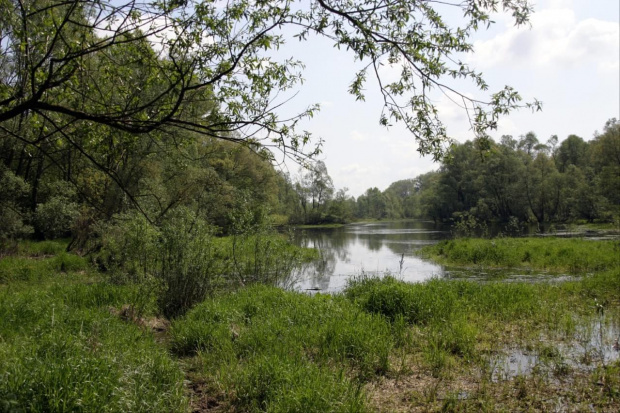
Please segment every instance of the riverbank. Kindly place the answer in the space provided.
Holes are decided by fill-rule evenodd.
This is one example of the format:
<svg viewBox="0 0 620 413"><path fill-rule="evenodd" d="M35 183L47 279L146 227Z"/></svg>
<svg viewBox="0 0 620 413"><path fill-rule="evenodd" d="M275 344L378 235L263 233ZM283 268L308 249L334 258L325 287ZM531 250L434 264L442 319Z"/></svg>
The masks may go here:
<svg viewBox="0 0 620 413"><path fill-rule="evenodd" d="M592 274L570 282L547 284L451 281L436 279L411 285L388 276L382 279L361 277L351 282L342 294L313 296L261 285L215 294L186 314L170 321L157 316L155 304L145 305L145 312L137 317L127 304L136 296L136 285L112 285L82 258L64 252L53 244L36 244L0 261L2 272L20 275L0 279L0 411L24 410L69 411L206 411L294 411L315 412L513 410L548 411L553 409L611 411L620 410L620 364L614 340L620 339L620 264L605 257L607 245L598 253L593 243L577 246L544 238L523 245L549 251L589 251L578 248L592 247ZM524 361L520 372L509 363L516 358ZM474 239L467 242L484 250Z"/></svg>

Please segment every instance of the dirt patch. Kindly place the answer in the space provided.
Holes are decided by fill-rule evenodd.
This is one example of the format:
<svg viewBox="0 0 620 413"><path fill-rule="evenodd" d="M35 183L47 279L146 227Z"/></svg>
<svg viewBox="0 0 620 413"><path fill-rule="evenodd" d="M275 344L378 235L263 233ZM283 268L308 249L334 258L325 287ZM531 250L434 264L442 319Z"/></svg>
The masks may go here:
<svg viewBox="0 0 620 413"><path fill-rule="evenodd" d="M188 382L187 388L189 393L190 403L190 412L195 413L209 412L211 413L224 412L229 411L221 398L216 396L210 391L209 386L204 383L198 382Z"/></svg>
<svg viewBox="0 0 620 413"><path fill-rule="evenodd" d="M163 342L167 341L167 336L170 326L170 321L164 318L158 317L140 317L134 307L128 304L124 304L120 309L113 307L109 307L109 312L113 315L118 317L123 321L134 324L152 332L157 340Z"/></svg>

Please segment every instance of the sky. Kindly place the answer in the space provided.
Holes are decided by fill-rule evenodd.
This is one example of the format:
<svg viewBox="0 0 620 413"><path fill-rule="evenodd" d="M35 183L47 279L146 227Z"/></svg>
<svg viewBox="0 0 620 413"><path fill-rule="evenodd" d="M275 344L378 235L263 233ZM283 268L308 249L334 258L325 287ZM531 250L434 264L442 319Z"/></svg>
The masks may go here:
<svg viewBox="0 0 620 413"><path fill-rule="evenodd" d="M620 118L620 22L620 3L616 0L537 0L535 4L530 27L515 27L509 16L501 14L491 16L496 23L490 30L478 32L473 39L474 53L463 57L473 68L484 73L490 91L497 91L508 85L514 87L527 102L537 99L543 102L543 112L534 112L524 109L501 119L497 131L492 131L491 136L497 139L506 134L517 138L533 130L542 143L556 134L560 141L573 133L589 141L613 117ZM348 194L357 197L370 187L385 189L393 182L414 177L438 168L431 158L419 155L414 137L402 126L397 124L387 129L378 124L383 102L373 84L368 83L365 102L358 102L347 91L356 69L360 67L347 52L335 50L328 41L315 38L307 42L290 41L278 52L305 62L304 82L285 109L292 113L314 103L321 103L321 112L299 126L324 140L322 152L316 159L324 161L336 188L349 188ZM442 119L448 130L448 135L460 142L473 139L465 113L444 97L436 100ZM285 168L294 178L298 173L299 166L289 162ZM479 97L484 97L465 84L459 91Z"/></svg>

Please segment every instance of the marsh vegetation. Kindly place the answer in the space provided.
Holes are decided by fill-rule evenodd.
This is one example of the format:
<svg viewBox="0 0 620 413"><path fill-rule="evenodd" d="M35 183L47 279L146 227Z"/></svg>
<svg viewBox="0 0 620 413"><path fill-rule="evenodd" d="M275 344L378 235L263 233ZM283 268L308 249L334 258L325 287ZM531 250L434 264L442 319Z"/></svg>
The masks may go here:
<svg viewBox="0 0 620 413"><path fill-rule="evenodd" d="M0 294L0 354L0 411L306 411L376 411L547 410L555 408L613 411L620 407L620 364L618 349L620 310L619 242L540 238L536 239L450 240L425 248L422 253L458 265L523 265L579 273L579 279L557 283L505 282L474 282L436 278L412 285L389 275L381 278L361 275L351 280L341 293L309 295L259 283L220 287L186 312L170 319L163 317L162 296L144 293L145 284L134 279L129 282L96 270L86 259L64 252L66 242L20 243L16 253L2 259ZM588 253L588 258L575 263L574 254Z"/></svg>

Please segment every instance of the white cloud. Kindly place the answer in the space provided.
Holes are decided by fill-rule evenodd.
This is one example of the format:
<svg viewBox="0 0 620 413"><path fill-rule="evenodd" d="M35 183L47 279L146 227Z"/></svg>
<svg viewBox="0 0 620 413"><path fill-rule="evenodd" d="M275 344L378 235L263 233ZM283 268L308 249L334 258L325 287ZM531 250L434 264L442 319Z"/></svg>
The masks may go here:
<svg viewBox="0 0 620 413"><path fill-rule="evenodd" d="M620 29L618 23L591 18L578 21L574 11L567 8L557 7L563 5L556 2L553 7L538 11L531 17L532 29L510 27L506 26L506 30L492 39L475 41L474 45L475 53L469 56L470 62L479 68L487 68L497 66L522 66L555 67L573 66L591 62L596 64L599 70L608 71L618 66L620 41Z"/></svg>
<svg viewBox="0 0 620 413"><path fill-rule="evenodd" d="M344 173L345 174L358 174L367 172L369 169L366 167L361 166L360 164L355 163L353 164L349 164L344 166L340 168L340 172Z"/></svg>
<svg viewBox="0 0 620 413"><path fill-rule="evenodd" d="M350 132L350 138L355 141L365 141L369 138L366 135L356 130L354 130Z"/></svg>
<svg viewBox="0 0 620 413"><path fill-rule="evenodd" d="M357 197L362 194L370 187L378 187L384 190L392 181L390 175L391 168L390 168L382 162L378 162L374 164L363 164L356 163L348 164L339 168L332 176L335 182L342 183L349 188L350 194Z"/></svg>
<svg viewBox="0 0 620 413"><path fill-rule="evenodd" d="M549 7L547 8L554 9L573 8L573 0L550 0L549 3Z"/></svg>

